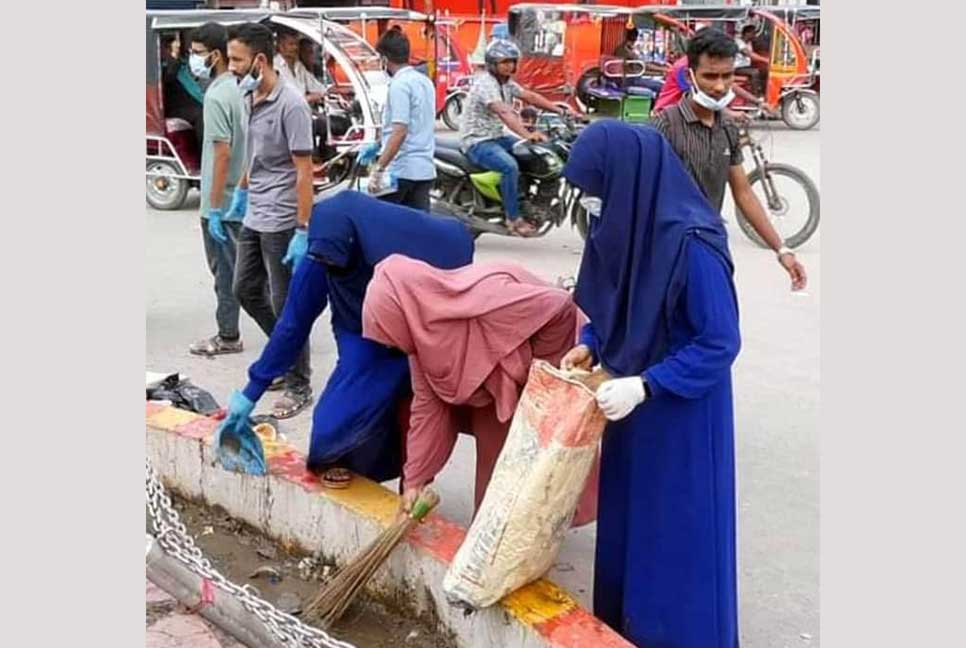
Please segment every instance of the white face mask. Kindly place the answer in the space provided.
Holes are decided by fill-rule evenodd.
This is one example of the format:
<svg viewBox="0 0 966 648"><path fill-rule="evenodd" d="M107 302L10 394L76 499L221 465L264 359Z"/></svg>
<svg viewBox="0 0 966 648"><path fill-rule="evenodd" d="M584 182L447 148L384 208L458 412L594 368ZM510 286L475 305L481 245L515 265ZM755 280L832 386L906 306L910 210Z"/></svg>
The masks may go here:
<svg viewBox="0 0 966 648"><path fill-rule="evenodd" d="M579 203L591 216L600 217L602 209L602 201L599 197L586 195L579 198Z"/></svg>
<svg viewBox="0 0 966 648"><path fill-rule="evenodd" d="M211 67L206 64L207 56L202 56L198 54L191 53L189 57L189 69L195 76L201 79L210 79Z"/></svg>
<svg viewBox="0 0 966 648"><path fill-rule="evenodd" d="M690 71L690 78L692 86L692 96L697 104L709 110L717 112L722 110L728 106L735 98L735 94L733 88L729 88L727 94L720 99L716 99L700 90L695 78L693 71Z"/></svg>

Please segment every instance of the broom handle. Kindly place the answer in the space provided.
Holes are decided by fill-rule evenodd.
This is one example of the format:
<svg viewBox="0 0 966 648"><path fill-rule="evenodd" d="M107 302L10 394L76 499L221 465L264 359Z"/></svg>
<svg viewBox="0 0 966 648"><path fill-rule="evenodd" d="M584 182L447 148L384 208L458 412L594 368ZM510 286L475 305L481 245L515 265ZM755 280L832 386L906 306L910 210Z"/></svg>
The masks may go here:
<svg viewBox="0 0 966 648"><path fill-rule="evenodd" d="M414 521L421 521L440 501L439 495L435 491L426 489L419 497L413 506L410 516Z"/></svg>

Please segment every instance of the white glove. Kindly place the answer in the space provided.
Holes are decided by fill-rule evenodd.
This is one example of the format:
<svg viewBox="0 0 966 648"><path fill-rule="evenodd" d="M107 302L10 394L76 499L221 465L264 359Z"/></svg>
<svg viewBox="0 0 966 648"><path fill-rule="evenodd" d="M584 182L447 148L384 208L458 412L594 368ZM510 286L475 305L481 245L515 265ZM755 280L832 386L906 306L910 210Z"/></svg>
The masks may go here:
<svg viewBox="0 0 966 648"><path fill-rule="evenodd" d="M638 376L628 377L608 380L602 383L597 390L596 399L599 406L610 421L617 421L626 417L639 405L644 402L646 395L642 378Z"/></svg>
<svg viewBox="0 0 966 648"><path fill-rule="evenodd" d="M385 170L372 170L369 175L367 187L369 193L375 195L381 193L385 188L386 178L386 174Z"/></svg>

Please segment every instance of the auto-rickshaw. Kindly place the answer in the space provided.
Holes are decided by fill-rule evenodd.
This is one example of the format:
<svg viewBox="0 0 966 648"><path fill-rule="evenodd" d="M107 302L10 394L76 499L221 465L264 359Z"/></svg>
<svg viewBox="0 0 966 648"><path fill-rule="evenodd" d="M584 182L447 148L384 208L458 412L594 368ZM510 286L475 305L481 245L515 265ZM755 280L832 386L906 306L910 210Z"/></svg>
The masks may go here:
<svg viewBox="0 0 966 648"><path fill-rule="evenodd" d="M605 5L551 4L524 3L510 7L508 15L510 37L521 47L522 56L516 75L517 82L551 100L572 103L582 110L586 108L587 95L582 91L586 84L599 76L601 56L610 56L623 41L631 10L625 7Z"/></svg>
<svg viewBox="0 0 966 648"><path fill-rule="evenodd" d="M641 32L657 29L669 29L688 38L701 28L713 26L733 37L737 36L743 26L750 24L756 27L756 37L753 44L754 51L767 58L767 64L760 66L764 79L764 102L771 109L780 110L783 119L792 129L807 130L819 122L819 97L814 87L817 73L800 40L790 26L769 8L753 8L729 5L725 6L681 6L671 7L655 6L641 7L634 11L633 22ZM736 110L756 111L757 107L738 97L729 108Z"/></svg>
<svg viewBox="0 0 966 648"><path fill-rule="evenodd" d="M404 9L385 7L333 7L314 9L298 9L292 11L301 14L311 12L330 21L346 25L353 31L363 36L370 45L375 46L378 40L388 29L397 26L408 36L411 46L411 64L421 68L433 79L436 90L436 109L438 117L444 107L449 89L456 84L461 77L470 75L472 71L467 52L454 37L455 22L432 15Z"/></svg>
<svg viewBox="0 0 966 648"><path fill-rule="evenodd" d="M819 63L820 41L820 7L813 5L783 5L762 7L762 10L775 15L786 23L796 35L804 48L815 77L813 89L819 93Z"/></svg>
<svg viewBox="0 0 966 648"><path fill-rule="evenodd" d="M378 140L382 109L386 100L388 77L381 68L378 55L361 37L344 26L307 14L286 13L258 10L196 10L192 11L148 11L146 18L146 200L153 208L167 210L180 209L190 188L200 186L200 143L190 122L167 111L162 70L171 57L162 47L173 35L180 44L179 56L187 56L190 31L211 20L225 25L235 25L245 22L262 22L272 29L286 27L310 39L319 46L321 62L329 62L334 78L327 95L324 111L327 122L325 147L331 156L316 166L315 187L321 189L342 179L333 175L333 170L351 166L344 162L346 155L366 144Z"/></svg>

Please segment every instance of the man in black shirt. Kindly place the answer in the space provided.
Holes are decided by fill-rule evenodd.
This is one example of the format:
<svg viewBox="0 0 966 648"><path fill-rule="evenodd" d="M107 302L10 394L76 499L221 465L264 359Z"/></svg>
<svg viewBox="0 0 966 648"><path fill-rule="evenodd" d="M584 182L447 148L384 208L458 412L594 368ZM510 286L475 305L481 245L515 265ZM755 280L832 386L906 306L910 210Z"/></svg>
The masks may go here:
<svg viewBox="0 0 966 648"><path fill-rule="evenodd" d="M720 212L723 204L726 184L730 186L735 203L758 234L776 253L779 262L791 278L793 291L803 289L807 282L805 269L771 224L766 212L751 188L744 169L737 128L721 114L735 94L732 88L737 48L735 42L720 30L708 27L701 30L690 40L687 52L691 90L682 97L678 104L663 109L651 122L669 141L713 207Z"/></svg>

